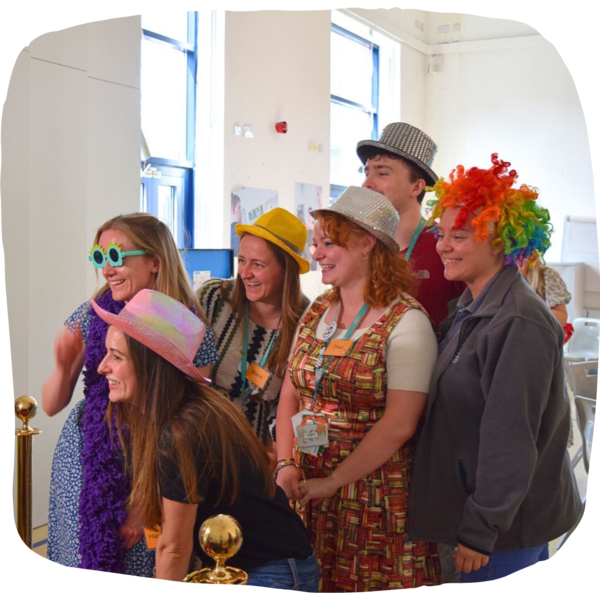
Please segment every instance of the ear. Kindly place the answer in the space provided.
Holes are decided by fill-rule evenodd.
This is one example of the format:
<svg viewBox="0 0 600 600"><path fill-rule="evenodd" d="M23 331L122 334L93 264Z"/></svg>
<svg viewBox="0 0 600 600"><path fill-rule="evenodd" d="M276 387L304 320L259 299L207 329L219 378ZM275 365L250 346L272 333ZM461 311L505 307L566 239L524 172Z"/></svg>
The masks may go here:
<svg viewBox="0 0 600 600"><path fill-rule="evenodd" d="M152 265L152 269L154 273L158 273L160 268L160 258L157 256L153 256L152 258L151 256Z"/></svg>
<svg viewBox="0 0 600 600"><path fill-rule="evenodd" d="M372 234L367 234L364 239L363 242L363 252L368 253L372 250L375 245L377 240L376 239Z"/></svg>
<svg viewBox="0 0 600 600"><path fill-rule="evenodd" d="M425 187L426 183L424 179L418 179L412 184L411 197L416 198L419 196Z"/></svg>
<svg viewBox="0 0 600 600"><path fill-rule="evenodd" d="M492 256L496 256L504 252L505 245L503 241L501 243L492 247Z"/></svg>

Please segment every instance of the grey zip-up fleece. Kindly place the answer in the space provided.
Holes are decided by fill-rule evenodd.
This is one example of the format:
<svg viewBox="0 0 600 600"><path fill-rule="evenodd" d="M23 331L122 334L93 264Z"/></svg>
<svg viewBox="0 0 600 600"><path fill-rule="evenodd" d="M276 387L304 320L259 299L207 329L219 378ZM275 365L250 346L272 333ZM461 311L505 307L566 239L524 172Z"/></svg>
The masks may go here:
<svg viewBox="0 0 600 600"><path fill-rule="evenodd" d="M513 265L501 271L478 310L464 321L459 331L440 355L433 374L427 406L427 417L416 452L409 498L408 533L413 540L437 541L453 545L459 542L471 549L488 554L495 550L511 550L539 546L560 536L576 523L582 508L566 449L569 432L569 407L564 382L562 329L545 304L530 288Z"/></svg>

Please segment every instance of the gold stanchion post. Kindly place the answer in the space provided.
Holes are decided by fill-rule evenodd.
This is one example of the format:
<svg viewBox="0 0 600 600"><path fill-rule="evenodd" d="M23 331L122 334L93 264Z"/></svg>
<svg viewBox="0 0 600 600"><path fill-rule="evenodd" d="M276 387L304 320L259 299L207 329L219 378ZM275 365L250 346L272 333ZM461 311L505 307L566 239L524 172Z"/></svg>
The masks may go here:
<svg viewBox="0 0 600 600"><path fill-rule="evenodd" d="M16 496L17 504L16 519L18 532L22 540L28 547L32 548L32 458L33 436L41 432L41 430L30 427L28 423L37 413L38 405L36 400L30 396L20 396L15 402L15 415L23 421L23 426L15 431L17 438L17 492Z"/></svg>
<svg viewBox="0 0 600 600"><path fill-rule="evenodd" d="M215 560L216 564L214 568L205 568L188 574L184 580L185 582L215 584L227 584L242 585L248 582L248 574L241 569L225 566L225 561L235 555L239 550L243 541L241 528L237 520L228 515L219 514L204 521L199 532L199 539L201 547L206 554Z"/></svg>

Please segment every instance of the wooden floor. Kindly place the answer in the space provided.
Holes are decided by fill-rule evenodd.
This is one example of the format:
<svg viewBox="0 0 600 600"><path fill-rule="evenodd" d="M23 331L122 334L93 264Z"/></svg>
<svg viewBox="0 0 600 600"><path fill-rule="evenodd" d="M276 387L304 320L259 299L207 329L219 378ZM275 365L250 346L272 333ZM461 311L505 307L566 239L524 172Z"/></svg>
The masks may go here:
<svg viewBox="0 0 600 600"><path fill-rule="evenodd" d="M47 524L37 528L32 531L33 550L41 556L46 557L47 551L47 540L48 528Z"/></svg>

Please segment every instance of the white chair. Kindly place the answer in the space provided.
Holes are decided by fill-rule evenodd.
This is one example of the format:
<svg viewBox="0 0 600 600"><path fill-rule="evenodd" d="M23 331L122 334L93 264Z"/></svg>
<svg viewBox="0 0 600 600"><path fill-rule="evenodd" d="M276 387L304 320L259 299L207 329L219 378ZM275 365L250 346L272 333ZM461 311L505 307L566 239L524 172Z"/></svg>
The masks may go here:
<svg viewBox="0 0 600 600"><path fill-rule="evenodd" d="M583 439L582 449L578 450L578 455L582 453L586 473L589 472L589 464L595 419L596 405L596 400L579 396L575 396L577 423ZM559 550L577 527L583 513L583 510L578 520L572 528L561 537L556 546L556 550ZM586 503L586 493L581 500L585 509ZM575 459L572 463L573 468L577 461Z"/></svg>
<svg viewBox="0 0 600 600"><path fill-rule="evenodd" d="M565 349L564 355L566 361L572 361L597 360L599 356L600 334L600 319L590 318L578 318L573 321L574 332Z"/></svg>
<svg viewBox="0 0 600 600"><path fill-rule="evenodd" d="M589 472L589 464L594 428L596 408L596 399L588 398L581 396L576 396L575 401L577 420L578 426L582 436L583 442L583 459L586 472Z"/></svg>
<svg viewBox="0 0 600 600"><path fill-rule="evenodd" d="M575 362L565 361L565 372L567 381L574 398L578 396L592 399L596 399L597 395L598 369L598 360L588 361ZM584 452L585 440L577 450L571 461L572 468L574 469L584 456Z"/></svg>
<svg viewBox="0 0 600 600"><path fill-rule="evenodd" d="M593 399L597 399L598 373L598 360L592 360L576 362L569 361L565 363L565 368L568 382L573 392L573 396L580 396Z"/></svg>

